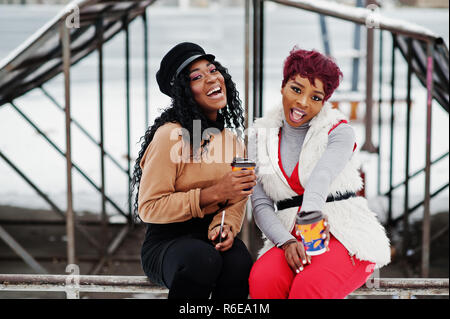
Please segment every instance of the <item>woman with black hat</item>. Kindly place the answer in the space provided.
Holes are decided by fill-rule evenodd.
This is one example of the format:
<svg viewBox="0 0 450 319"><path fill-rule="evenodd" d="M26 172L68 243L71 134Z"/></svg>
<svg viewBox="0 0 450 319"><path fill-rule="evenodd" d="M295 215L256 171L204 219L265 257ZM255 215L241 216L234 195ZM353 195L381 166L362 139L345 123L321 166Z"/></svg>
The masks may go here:
<svg viewBox="0 0 450 319"><path fill-rule="evenodd" d="M230 164L234 156L244 156L244 147L241 139L231 130L242 128L244 119L238 92L226 69L210 54L194 43L184 42L173 47L163 58L156 76L161 91L172 98L171 106L164 111L147 130L134 169L133 184L137 189L134 211L147 226L146 236L142 247L142 265L145 273L152 281L169 288L169 298L248 298L248 278L252 263L252 259L244 243L236 237L240 230L243 221L246 203L256 178L252 171L232 172ZM222 228L222 238L217 238Z"/></svg>

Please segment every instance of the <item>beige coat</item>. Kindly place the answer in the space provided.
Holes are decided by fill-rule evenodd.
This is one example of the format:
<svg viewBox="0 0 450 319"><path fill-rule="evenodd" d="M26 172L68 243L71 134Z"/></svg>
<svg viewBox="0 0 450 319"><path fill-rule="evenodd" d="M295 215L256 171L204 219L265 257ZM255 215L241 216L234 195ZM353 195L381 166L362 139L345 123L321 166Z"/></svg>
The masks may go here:
<svg viewBox="0 0 450 319"><path fill-rule="evenodd" d="M184 141L181 135L182 126L177 123L166 123L157 130L152 141L146 150L140 163L142 174L138 199L138 213L143 222L161 224L187 221L192 218L202 218L206 215L216 212L219 208L217 204L213 204L200 209L200 190L211 186L220 180L231 168L230 164L234 156L244 156L244 145L229 129L225 129L212 135L208 147L208 151L203 154L201 158L194 159L190 156L190 148ZM225 224L229 225L235 237L240 230L243 220L247 198L237 201L229 201L226 211ZM221 214L217 213L210 224L209 230L221 223Z"/></svg>

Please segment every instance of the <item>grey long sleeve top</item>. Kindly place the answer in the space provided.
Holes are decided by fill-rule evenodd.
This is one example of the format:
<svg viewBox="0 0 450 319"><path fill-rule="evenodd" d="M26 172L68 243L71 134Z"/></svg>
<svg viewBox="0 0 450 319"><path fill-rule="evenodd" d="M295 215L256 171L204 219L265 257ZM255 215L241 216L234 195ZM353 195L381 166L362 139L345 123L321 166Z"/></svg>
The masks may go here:
<svg viewBox="0 0 450 319"><path fill-rule="evenodd" d="M352 154L355 141L354 131L350 125L342 123L329 133L327 148L313 170L307 184L302 186L305 190L303 197L302 211L308 211L321 210L325 204L328 193L329 186L334 179L343 169L349 160ZM275 215L274 202L265 192L261 184L257 183L251 198L254 219L257 225L266 236L270 240L278 247L282 246L285 242L295 238L284 227L281 222ZM309 123L306 123L299 127L292 127L284 120L281 132L280 152L283 168L288 176L290 176L298 161L299 157L306 134L309 128ZM257 149L248 151L254 153ZM249 147L255 147L255 145L249 145Z"/></svg>

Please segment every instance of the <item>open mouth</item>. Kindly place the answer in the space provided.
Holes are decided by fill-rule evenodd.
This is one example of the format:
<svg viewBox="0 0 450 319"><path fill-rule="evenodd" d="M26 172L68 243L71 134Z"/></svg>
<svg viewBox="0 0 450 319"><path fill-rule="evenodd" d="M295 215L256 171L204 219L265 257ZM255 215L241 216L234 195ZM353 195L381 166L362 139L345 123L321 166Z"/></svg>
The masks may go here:
<svg viewBox="0 0 450 319"><path fill-rule="evenodd" d="M214 87L208 91L206 95L211 98L219 98L223 96L222 88L220 86L216 86Z"/></svg>
<svg viewBox="0 0 450 319"><path fill-rule="evenodd" d="M306 115L306 114L307 113L299 108L295 107L290 109L290 120L295 123L299 123Z"/></svg>

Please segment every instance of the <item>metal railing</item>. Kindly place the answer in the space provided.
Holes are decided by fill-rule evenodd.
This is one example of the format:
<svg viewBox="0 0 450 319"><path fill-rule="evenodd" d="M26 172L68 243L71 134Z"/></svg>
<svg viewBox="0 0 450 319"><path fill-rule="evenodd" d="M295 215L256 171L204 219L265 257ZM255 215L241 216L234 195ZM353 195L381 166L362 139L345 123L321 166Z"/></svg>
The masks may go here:
<svg viewBox="0 0 450 319"><path fill-rule="evenodd" d="M165 297L168 293L168 289L151 283L146 276L113 276L81 275L77 276L71 275L37 275L15 274L0 274L0 291L19 291L42 292L65 292L68 299L78 299L80 292L113 293L137 293L158 294ZM413 296L449 296L449 278L375 278L369 280L364 286L353 292L350 296L358 296L362 295L367 296L398 296L401 298L410 298Z"/></svg>
<svg viewBox="0 0 450 319"><path fill-rule="evenodd" d="M75 231L83 235L98 252L99 261L89 273L97 274L106 260L114 254L116 249L125 238L129 230L132 217L131 163L130 112L130 89L131 85L130 72L130 35L129 24L141 19L143 33L144 87L145 126L148 127L149 113L149 69L147 8L157 0L130 0L123 6L117 2L84 0L72 3L59 13L57 17L27 40L21 50L16 50L10 59L5 59L6 65L0 65L0 80L8 78L8 82L0 81L0 107L10 106L27 123L66 161L67 191L67 210L62 209L43 191L35 177L27 175L7 154L0 150L0 158L8 165L56 212L66 221L67 248L68 264L74 263L76 258L75 245ZM104 45L120 33L124 34L125 67L126 131L126 167L105 148L104 131ZM98 82L99 138L94 138L92 132L71 116L71 87L70 74L72 66L85 57L94 52L98 52ZM16 99L31 90L38 89L58 110L65 114L65 148L60 146L24 112ZM72 179L74 174L74 170L92 187L92 191L101 195L101 221L102 235L95 239L76 218L73 209ZM73 161L71 150L72 125L89 139L99 151L100 173L100 181L96 180ZM128 191L126 208L121 207L106 191L105 172L105 160L111 161L119 172L127 177ZM5 241L36 273L47 273L46 269L39 264L15 239L2 228L0 234L0 240ZM114 238L110 239L108 229L109 222L106 212L107 203L128 221L122 224L122 229ZM43 86L59 73L63 73L64 85L64 102L60 102ZM67 19L73 16L78 19L79 26L74 28L67 25ZM55 46L44 54L37 52L39 48L45 47L49 44ZM47 68L42 66L58 59L58 63ZM95 29L93 35L86 37L91 28ZM32 80L22 81L32 75ZM50 42L59 37L59 41ZM79 40L84 36L82 44Z"/></svg>

